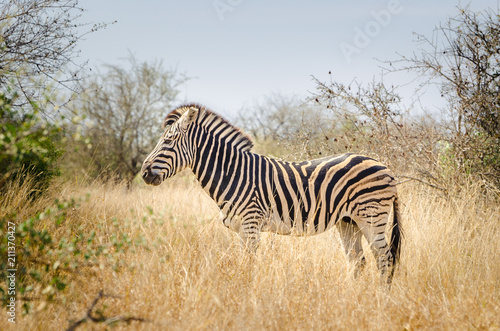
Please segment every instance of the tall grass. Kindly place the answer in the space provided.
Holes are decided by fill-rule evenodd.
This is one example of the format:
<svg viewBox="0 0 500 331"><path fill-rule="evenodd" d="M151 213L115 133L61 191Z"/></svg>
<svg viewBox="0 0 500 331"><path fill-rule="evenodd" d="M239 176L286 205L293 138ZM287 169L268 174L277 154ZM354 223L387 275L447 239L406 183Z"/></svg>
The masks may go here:
<svg viewBox="0 0 500 331"><path fill-rule="evenodd" d="M138 185L130 191L123 186L106 186L99 184L62 184L50 193L51 198L65 199L89 194L59 227L68 227L76 224L85 231L96 231L97 242L106 242L117 229L132 238L143 237L146 243L119 254L122 265L114 269L105 265L88 266L80 272L68 275L69 286L48 304L36 301L32 313L19 317L15 327L8 323L5 312L0 319L0 330L61 330L83 317L100 290L109 295L98 302L93 313L107 317L122 316L142 317L147 321L114 324L117 330L182 330L215 329L256 330L353 329L393 330L410 329L500 329L500 207L498 203L486 203L477 185L471 185L446 198L431 188L410 183L399 186L404 236L401 264L397 269L392 289L387 291L379 286L379 277L371 252L364 245L368 263L361 277L355 280L351 277L336 230L313 237L287 237L265 233L256 256L250 256L240 246L237 236L217 221L218 209L192 177L184 175L175 178L157 187ZM2 197L2 212L10 205L22 206L22 196ZM80 329L104 329L104 324L94 324L88 321ZM39 224L63 235L66 231L49 224Z"/></svg>

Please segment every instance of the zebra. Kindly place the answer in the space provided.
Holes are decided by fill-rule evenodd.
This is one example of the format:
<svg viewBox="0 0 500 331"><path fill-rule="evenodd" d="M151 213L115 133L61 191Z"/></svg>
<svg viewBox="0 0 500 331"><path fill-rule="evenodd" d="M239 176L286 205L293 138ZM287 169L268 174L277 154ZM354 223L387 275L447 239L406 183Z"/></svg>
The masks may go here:
<svg viewBox="0 0 500 331"><path fill-rule="evenodd" d="M219 207L223 224L239 234L245 246L251 251L255 251L259 243L261 232L272 232L285 235L312 235L322 233L335 225L338 229L346 255L356 277L365 264L362 245L362 235L366 238L374 256L383 281L391 284L395 265L399 258L402 236L395 178L387 167L370 157L350 153L301 162L287 162L251 152L253 143L249 136L214 112L199 104L188 104L176 108L167 115L163 124L164 132L156 146L143 163L141 171L143 180L149 185L159 185L166 179L186 168L190 168L205 191ZM392 228L389 243L386 238L392 209Z"/></svg>

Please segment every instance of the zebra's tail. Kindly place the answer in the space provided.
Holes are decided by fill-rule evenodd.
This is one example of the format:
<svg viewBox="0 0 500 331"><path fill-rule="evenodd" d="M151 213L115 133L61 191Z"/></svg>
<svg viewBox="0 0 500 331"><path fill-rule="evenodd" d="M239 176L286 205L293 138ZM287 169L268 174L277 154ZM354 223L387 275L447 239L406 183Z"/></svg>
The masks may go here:
<svg viewBox="0 0 500 331"><path fill-rule="evenodd" d="M398 197L396 196L393 202L393 225L391 237L391 252L394 260L394 265L397 264L400 257L401 243L402 238L403 234L401 226L401 220L399 208L398 203Z"/></svg>

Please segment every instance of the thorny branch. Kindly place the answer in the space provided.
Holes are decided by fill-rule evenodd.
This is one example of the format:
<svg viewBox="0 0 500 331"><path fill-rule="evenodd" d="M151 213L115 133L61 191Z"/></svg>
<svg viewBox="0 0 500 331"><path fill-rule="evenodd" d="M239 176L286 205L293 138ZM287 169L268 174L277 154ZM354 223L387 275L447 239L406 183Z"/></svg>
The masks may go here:
<svg viewBox="0 0 500 331"><path fill-rule="evenodd" d="M97 316L94 315L93 311L100 299L105 298L120 298L117 296L105 294L104 295L103 290L101 290L91 304L86 313L84 317L77 321L71 324L66 330L69 331L74 331L78 327L84 323L91 321L95 323L102 323L109 324L118 322L122 322L129 323L133 321L144 322L149 322L149 320L143 318L131 316L119 316L108 318L100 314Z"/></svg>

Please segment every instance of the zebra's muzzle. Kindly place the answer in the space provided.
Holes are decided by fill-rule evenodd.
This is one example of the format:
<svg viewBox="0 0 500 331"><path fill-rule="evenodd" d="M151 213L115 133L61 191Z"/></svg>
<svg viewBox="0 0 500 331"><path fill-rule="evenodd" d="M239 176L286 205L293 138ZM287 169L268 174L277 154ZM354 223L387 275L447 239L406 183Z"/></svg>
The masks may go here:
<svg viewBox="0 0 500 331"><path fill-rule="evenodd" d="M160 174L156 174L152 172L150 166L146 166L148 167L143 167L142 173L142 177L146 184L147 183L148 185L152 185L156 186L161 184L162 180L161 176Z"/></svg>

